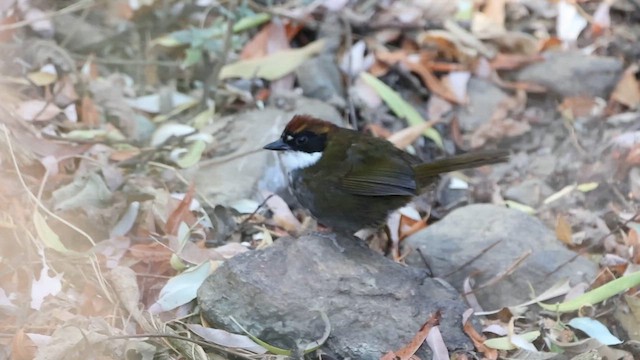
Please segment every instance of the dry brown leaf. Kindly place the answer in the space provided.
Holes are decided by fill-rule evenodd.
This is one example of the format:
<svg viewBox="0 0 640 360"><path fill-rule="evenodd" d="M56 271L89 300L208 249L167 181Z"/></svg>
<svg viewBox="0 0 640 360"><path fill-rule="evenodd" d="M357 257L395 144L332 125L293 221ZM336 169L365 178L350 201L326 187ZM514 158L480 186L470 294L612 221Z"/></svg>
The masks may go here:
<svg viewBox="0 0 640 360"><path fill-rule="evenodd" d="M376 51L375 54L376 59L380 61L389 65L393 65L399 62L406 60L409 55L410 54L403 50L396 51Z"/></svg>
<svg viewBox="0 0 640 360"><path fill-rule="evenodd" d="M408 67L412 71L417 73L422 80L430 91L451 102L455 104L460 104L460 102L457 98L448 87L443 84L433 73L430 68L429 65L422 61L420 62L404 61L403 64Z"/></svg>
<svg viewBox="0 0 640 360"><path fill-rule="evenodd" d="M407 127L393 134L386 139L400 149L404 149L410 145L423 135L425 130L433 126L434 122L430 121Z"/></svg>
<svg viewBox="0 0 640 360"><path fill-rule="evenodd" d="M467 71L469 70L467 66L461 64L444 62L434 61L429 61L428 63L431 70L435 72L444 72L463 71Z"/></svg>
<svg viewBox="0 0 640 360"><path fill-rule="evenodd" d="M34 358L36 351L36 347L29 337L25 335L24 329L19 329L13 337L11 344L11 359L16 360L29 360Z"/></svg>
<svg viewBox="0 0 640 360"><path fill-rule="evenodd" d="M129 251L134 258L142 261L146 263L161 262L169 262L170 258L173 253L167 246L156 242L151 243L143 244L137 244L130 246Z"/></svg>
<svg viewBox="0 0 640 360"><path fill-rule="evenodd" d="M22 102L21 102L16 110L17 114L23 119L29 121L47 121L51 120L63 111L59 107L52 103L44 100L27 100Z"/></svg>
<svg viewBox="0 0 640 360"><path fill-rule="evenodd" d="M14 14L9 15L5 14L1 20L0 18L0 27L5 28L9 27L18 21L19 21L19 17L17 12L12 13ZM14 39L15 29L9 29L0 32L0 42L5 43Z"/></svg>
<svg viewBox="0 0 640 360"><path fill-rule="evenodd" d="M562 45L562 41L557 37L553 36L546 39L541 40L538 47L538 52L540 53L560 48Z"/></svg>
<svg viewBox="0 0 640 360"><path fill-rule="evenodd" d="M624 160L624 165L628 168L632 166L640 165L640 144L638 144L633 146L626 155L625 159Z"/></svg>
<svg viewBox="0 0 640 360"><path fill-rule="evenodd" d="M431 60L432 55L427 52L421 52L417 60L415 54L412 55L408 52L404 50L394 51L395 52L381 51L376 52L376 59L379 63L378 72L385 73L390 65L401 63L407 68L418 75L429 90L435 94L447 100L457 104L460 103L455 95L448 87L433 74L433 64ZM456 64L452 65L450 64L438 63L442 68L437 71L455 71L464 70L465 68ZM380 63L386 65L387 67L383 67Z"/></svg>
<svg viewBox="0 0 640 360"><path fill-rule="evenodd" d="M273 22L270 22L261 29L244 47L240 55L240 59L250 59L262 57L274 52L274 50L280 50L278 49L270 48L269 43L273 37L275 31L282 31L284 32L285 38L288 42L302 29L301 25L288 23L283 25L278 25ZM279 30L278 27L283 27L283 29Z"/></svg>
<svg viewBox="0 0 640 360"><path fill-rule="evenodd" d="M380 50L375 52L375 61L372 66L368 70L368 72L377 77L380 77L386 74L389 70L390 66L394 65L404 60L408 57L408 53L404 50L392 51L384 51Z"/></svg>
<svg viewBox="0 0 640 360"><path fill-rule="evenodd" d="M108 11L108 15L113 18L116 19L129 20L133 18L135 12L130 5L128 1L124 0L119 0L115 1L111 1L107 3L109 4Z"/></svg>
<svg viewBox="0 0 640 360"><path fill-rule="evenodd" d="M611 95L611 100L615 101L630 108L637 108L640 104L640 84L635 74L638 72L639 68L637 64L633 64L626 69L623 74Z"/></svg>
<svg viewBox="0 0 640 360"><path fill-rule="evenodd" d="M512 137L522 135L532 128L527 122L517 120L509 116L510 112L518 108L521 100L511 98L500 103L489 121L484 123L469 136L468 140L472 148L477 148L483 145L490 140L499 140L505 137Z"/></svg>
<svg viewBox="0 0 640 360"><path fill-rule="evenodd" d="M566 217L561 214L558 214L556 220L555 233L556 231L556 237L566 245L570 246L573 245L572 234L572 228Z"/></svg>
<svg viewBox="0 0 640 360"><path fill-rule="evenodd" d="M274 25L273 23L269 23L262 28L244 47L240 55L240 59L250 59L262 57L267 54L267 43Z"/></svg>
<svg viewBox="0 0 640 360"><path fill-rule="evenodd" d="M386 128L380 125L376 124L366 124L364 128L364 130L366 130L376 137L387 138L387 139L391 136L392 136L391 132Z"/></svg>
<svg viewBox="0 0 640 360"><path fill-rule="evenodd" d="M72 103L78 101L79 97L75 89L74 84L72 77L68 75L64 75L55 83L53 92L54 94L55 103L62 106L65 106Z"/></svg>
<svg viewBox="0 0 640 360"><path fill-rule="evenodd" d="M603 108L596 98L587 96L578 96L574 97L566 97L558 107L558 111L565 117L569 119L575 119L583 117L587 117L596 115L598 111Z"/></svg>
<svg viewBox="0 0 640 360"><path fill-rule="evenodd" d="M398 358L402 360L410 360L415 353L424 342L432 328L438 325L440 321L441 317L440 311L436 311L422 326L419 330L414 337L406 346L399 350L394 352L390 352L384 355L381 359L394 359Z"/></svg>
<svg viewBox="0 0 640 360"><path fill-rule="evenodd" d="M96 127L100 124L98 110L93 100L89 95L85 95L82 99L80 106L81 114L81 121L86 125L92 128Z"/></svg>
<svg viewBox="0 0 640 360"><path fill-rule="evenodd" d="M528 56L530 55L511 54L499 53L490 61L491 68L497 70L512 70L517 69L529 64L542 61L545 59L540 55Z"/></svg>
<svg viewBox="0 0 640 360"><path fill-rule="evenodd" d="M191 212L190 207L195 189L193 185L190 186L184 197L168 218L164 229L166 234L174 235L178 235L178 228L182 222L186 223L189 226L196 224L197 220L194 214Z"/></svg>
<svg viewBox="0 0 640 360"><path fill-rule="evenodd" d="M456 60L462 63L471 63L477 56L477 52L467 48L453 35L443 30L431 30L418 35L417 38L420 44L436 47L441 54L441 58L448 60Z"/></svg>
<svg viewBox="0 0 640 360"><path fill-rule="evenodd" d="M496 349L490 348L484 345L484 341L487 340L485 336L477 332L470 321L468 320L464 322L463 329L466 334L472 341L477 351L483 354L485 359L492 360L496 360L498 357L498 352Z"/></svg>
<svg viewBox="0 0 640 360"><path fill-rule="evenodd" d="M277 225L285 229L288 233L296 232L301 229L302 225L299 220L295 217L286 203L282 198L274 194L265 193L264 195L269 196L266 202L267 207L273 212L273 218L276 224Z"/></svg>
<svg viewBox="0 0 640 360"><path fill-rule="evenodd" d="M140 154L141 150L137 148L132 148L130 149L116 150L111 153L109 157L110 160L118 162L127 160L132 158Z"/></svg>
<svg viewBox="0 0 640 360"><path fill-rule="evenodd" d="M522 135L531 129L531 127L528 123L510 118L500 118L495 116L488 122L483 124L471 135L470 140L471 148L478 148L490 140L498 140L507 137Z"/></svg>
<svg viewBox="0 0 640 360"><path fill-rule="evenodd" d="M487 0L483 9L482 12L494 25L504 28L505 20L505 10L506 0Z"/></svg>
<svg viewBox="0 0 640 360"><path fill-rule="evenodd" d="M630 249L631 256L630 261L635 264L640 264L640 237L635 229L631 229L628 234L626 238L626 242Z"/></svg>

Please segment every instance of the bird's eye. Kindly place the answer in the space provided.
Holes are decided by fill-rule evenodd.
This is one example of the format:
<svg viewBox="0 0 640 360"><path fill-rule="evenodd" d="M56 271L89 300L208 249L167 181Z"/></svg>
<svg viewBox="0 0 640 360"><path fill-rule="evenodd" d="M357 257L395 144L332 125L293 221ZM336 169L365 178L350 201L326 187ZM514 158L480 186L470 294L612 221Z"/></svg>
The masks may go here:
<svg viewBox="0 0 640 360"><path fill-rule="evenodd" d="M295 141L296 143L296 145L303 145L307 143L308 139L308 137L304 135L297 137Z"/></svg>

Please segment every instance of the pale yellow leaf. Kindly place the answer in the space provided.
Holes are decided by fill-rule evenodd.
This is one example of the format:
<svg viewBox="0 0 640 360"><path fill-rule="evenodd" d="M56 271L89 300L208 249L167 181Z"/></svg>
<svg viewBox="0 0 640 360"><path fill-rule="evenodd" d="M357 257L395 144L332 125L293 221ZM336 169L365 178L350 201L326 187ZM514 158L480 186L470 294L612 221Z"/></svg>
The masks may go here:
<svg viewBox="0 0 640 360"><path fill-rule="evenodd" d="M292 72L306 60L312 56L320 52L324 47L325 41L321 39L313 42L304 47L295 49L285 50L260 58L254 59L243 60L224 66L221 71L220 76L221 79L234 78L261 78L269 80L276 80Z"/></svg>

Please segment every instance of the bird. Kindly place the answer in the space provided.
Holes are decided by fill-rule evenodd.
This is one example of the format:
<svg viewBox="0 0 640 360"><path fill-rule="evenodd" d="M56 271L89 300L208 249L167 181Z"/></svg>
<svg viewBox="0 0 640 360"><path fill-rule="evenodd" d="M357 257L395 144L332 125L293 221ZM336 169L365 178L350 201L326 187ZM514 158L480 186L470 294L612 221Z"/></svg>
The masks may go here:
<svg viewBox="0 0 640 360"><path fill-rule="evenodd" d="M413 198L430 189L443 173L507 161L510 153L505 150L488 150L471 152L425 163L417 157L398 148L386 140L355 131L309 115L302 114L293 116L278 139L264 146L265 150L279 151L281 162L288 173L290 189L301 205L308 210L317 221L337 232L351 234L365 228L379 228L383 226L389 214L410 202Z"/></svg>

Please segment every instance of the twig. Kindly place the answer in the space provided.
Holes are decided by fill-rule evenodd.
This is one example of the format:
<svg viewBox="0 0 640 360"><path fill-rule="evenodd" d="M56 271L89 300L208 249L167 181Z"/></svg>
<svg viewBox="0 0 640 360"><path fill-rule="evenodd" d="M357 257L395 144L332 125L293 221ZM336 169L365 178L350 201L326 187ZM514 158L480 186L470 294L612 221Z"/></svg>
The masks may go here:
<svg viewBox="0 0 640 360"><path fill-rule="evenodd" d="M218 165L223 164L236 159L254 154L264 150L261 148L257 148L259 149L256 149L245 152L228 157L220 160L215 158L205 160L200 162L199 165L201 167Z"/></svg>
<svg viewBox="0 0 640 360"><path fill-rule="evenodd" d="M112 58L100 58L94 57L91 61L98 64L115 65L138 65L143 66L150 65L168 67L178 68L181 63L173 61L151 60L128 59ZM86 55L78 54L70 54L71 57L77 60L84 60L88 57Z"/></svg>
<svg viewBox="0 0 640 360"><path fill-rule="evenodd" d="M65 14L74 12L82 10L96 5L94 0L82 0L57 11L50 13L46 13L39 17L31 19L24 20L2 26L0 26L0 32L16 29L22 27L27 26L33 23Z"/></svg>
<svg viewBox="0 0 640 360"><path fill-rule="evenodd" d="M432 270L427 258L426 257L423 253L421 249L422 248L417 247L416 250L419 255L421 258L426 268L429 277L433 277L434 275L433 270Z"/></svg>
<svg viewBox="0 0 640 360"><path fill-rule="evenodd" d="M467 295L470 293L474 293L477 291L487 287L492 286L496 284L500 281L514 272L522 263L526 259L532 254L532 250L528 250L517 258L517 259L513 261L511 265L504 270L497 274L486 282L471 291L462 295Z"/></svg>
<svg viewBox="0 0 640 360"><path fill-rule="evenodd" d="M486 253L498 244L504 240L501 239L496 241L484 249L479 253L461 265L456 269L440 277L445 278L446 278L461 270L482 256L482 255Z"/></svg>
<svg viewBox="0 0 640 360"><path fill-rule="evenodd" d="M84 237L94 246L96 245L95 241L85 232L81 229L64 219L54 213L45 206L30 190L23 177L18 164L13 147L11 140L9 137L9 131L5 124L2 124L2 129L8 146L11 159L22 187L28 195L36 204L40 208L46 213L67 226L78 233Z"/></svg>
<svg viewBox="0 0 640 360"><path fill-rule="evenodd" d="M249 220L253 218L261 208L265 206L268 200L276 194L270 194L262 203L261 202L257 208L247 217L239 224L239 227L241 227L245 225Z"/></svg>
<svg viewBox="0 0 640 360"><path fill-rule="evenodd" d="M204 347L211 348L240 357L240 358L252 360L254 357L249 356L225 347L212 343L182 336L173 334L136 334L132 335L109 336L102 341L113 340L119 340L123 339L125 340L135 338L166 338L179 340L193 343Z"/></svg>

